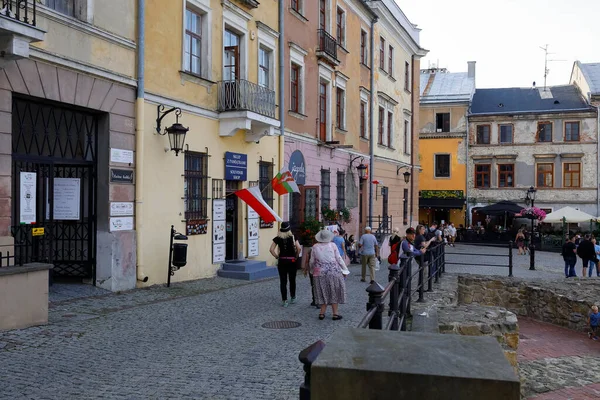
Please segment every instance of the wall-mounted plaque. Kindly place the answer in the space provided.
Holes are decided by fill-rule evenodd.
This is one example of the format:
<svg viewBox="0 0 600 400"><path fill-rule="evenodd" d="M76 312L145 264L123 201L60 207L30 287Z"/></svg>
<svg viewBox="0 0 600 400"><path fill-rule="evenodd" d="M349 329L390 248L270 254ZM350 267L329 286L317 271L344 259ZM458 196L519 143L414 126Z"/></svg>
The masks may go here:
<svg viewBox="0 0 600 400"><path fill-rule="evenodd" d="M134 171L132 170L114 169L110 169L110 182L115 183L122 183L133 184L134 182Z"/></svg>
<svg viewBox="0 0 600 400"><path fill-rule="evenodd" d="M110 202L110 216L134 216L134 202Z"/></svg>
<svg viewBox="0 0 600 400"><path fill-rule="evenodd" d="M117 163L132 164L134 161L134 157L133 152L134 151L121 149L111 148L111 152L110 161L113 162Z"/></svg>
<svg viewBox="0 0 600 400"><path fill-rule="evenodd" d="M36 222L36 183L37 185L36 173L30 172L20 172L20 217L19 222L22 224L31 224Z"/></svg>
<svg viewBox="0 0 600 400"><path fill-rule="evenodd" d="M53 216L54 220L80 220L80 178L54 178L54 191Z"/></svg>
<svg viewBox="0 0 600 400"><path fill-rule="evenodd" d="M207 234L207 227L208 221L206 220L190 220L186 222L186 232L187 236L205 234Z"/></svg>
<svg viewBox="0 0 600 400"><path fill-rule="evenodd" d="M110 220L110 231L125 231L134 230L134 228L133 217L111 217Z"/></svg>

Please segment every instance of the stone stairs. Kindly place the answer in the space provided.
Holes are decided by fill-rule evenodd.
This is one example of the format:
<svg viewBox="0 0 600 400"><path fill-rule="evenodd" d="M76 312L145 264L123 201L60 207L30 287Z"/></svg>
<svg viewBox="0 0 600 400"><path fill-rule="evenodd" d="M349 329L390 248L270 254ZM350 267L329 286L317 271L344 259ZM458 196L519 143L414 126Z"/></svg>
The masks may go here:
<svg viewBox="0 0 600 400"><path fill-rule="evenodd" d="M265 261L245 260L234 260L223 263L221 269L217 270L217 275L220 277L250 281L267 278L274 277L278 275L277 267L268 267Z"/></svg>

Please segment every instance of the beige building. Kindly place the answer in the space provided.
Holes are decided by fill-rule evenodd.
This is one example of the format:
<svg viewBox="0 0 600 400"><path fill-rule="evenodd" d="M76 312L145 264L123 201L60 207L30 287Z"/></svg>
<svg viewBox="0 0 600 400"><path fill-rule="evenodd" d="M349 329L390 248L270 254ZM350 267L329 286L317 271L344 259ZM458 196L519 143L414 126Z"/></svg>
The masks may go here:
<svg viewBox="0 0 600 400"><path fill-rule="evenodd" d="M7 2L0 15L3 58L0 64L0 127L1 131L0 234L3 254L11 253L9 263L22 264L44 262L54 264L53 277L82 280L110 290L131 289L136 285L136 234L133 222L110 216L115 204L128 203L133 211L134 179L113 179L113 174L126 177L134 176L135 122L135 0L103 1L37 1L29 0L16 7L16 2Z"/></svg>

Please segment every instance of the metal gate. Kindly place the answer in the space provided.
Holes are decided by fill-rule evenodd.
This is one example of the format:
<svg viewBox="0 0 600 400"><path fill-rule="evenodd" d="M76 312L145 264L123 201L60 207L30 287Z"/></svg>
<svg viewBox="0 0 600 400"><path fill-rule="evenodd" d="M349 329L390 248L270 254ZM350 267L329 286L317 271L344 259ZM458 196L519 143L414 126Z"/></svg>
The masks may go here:
<svg viewBox="0 0 600 400"><path fill-rule="evenodd" d="M29 98L14 96L12 111L12 233L15 243L15 263L47 262L54 264L54 275L84 278L95 278L96 238L98 115L56 103L38 102ZM35 201L27 221L23 221L21 202L27 201L27 194L21 178L35 180ZM43 234L34 235L33 228L44 228ZM30 195L34 189L29 189Z"/></svg>

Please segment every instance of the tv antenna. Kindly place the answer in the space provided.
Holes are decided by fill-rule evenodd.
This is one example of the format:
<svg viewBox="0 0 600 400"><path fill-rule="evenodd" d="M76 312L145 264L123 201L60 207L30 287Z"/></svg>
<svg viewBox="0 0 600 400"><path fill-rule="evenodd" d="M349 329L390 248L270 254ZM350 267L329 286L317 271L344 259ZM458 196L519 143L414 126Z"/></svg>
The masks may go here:
<svg viewBox="0 0 600 400"><path fill-rule="evenodd" d="M548 55L554 54L556 53L552 53L548 52L549 46L547 43L544 47L539 46L541 47L539 48L543 50L545 54L544 76L544 91L546 91L547 85L547 77L550 71L548 67L548 62L552 62L567 61L567 60L552 59L548 59Z"/></svg>

